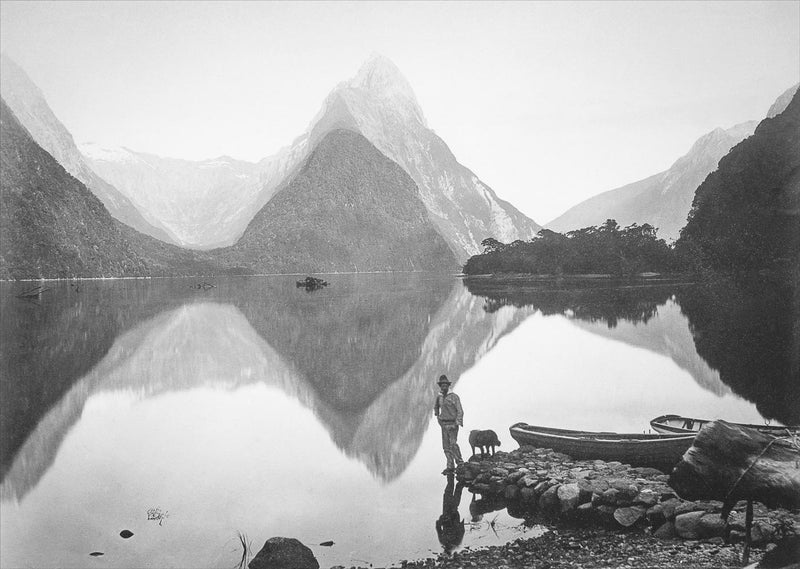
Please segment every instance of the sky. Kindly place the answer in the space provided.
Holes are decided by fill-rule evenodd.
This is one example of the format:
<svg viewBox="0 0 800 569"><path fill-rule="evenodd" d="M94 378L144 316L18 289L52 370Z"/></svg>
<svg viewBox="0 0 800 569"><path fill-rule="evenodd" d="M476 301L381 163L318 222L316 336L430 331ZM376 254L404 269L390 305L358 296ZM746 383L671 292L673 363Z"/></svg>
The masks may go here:
<svg viewBox="0 0 800 569"><path fill-rule="evenodd" d="M800 80L800 2L328 2L1 2L0 7L0 48L26 70L76 140L195 160L225 155L252 161L271 155L304 131L335 84L351 77L373 52L389 57L411 83L430 127L448 144L458 160L505 199L541 225L589 197L665 170L707 131L763 117L776 97Z"/></svg>

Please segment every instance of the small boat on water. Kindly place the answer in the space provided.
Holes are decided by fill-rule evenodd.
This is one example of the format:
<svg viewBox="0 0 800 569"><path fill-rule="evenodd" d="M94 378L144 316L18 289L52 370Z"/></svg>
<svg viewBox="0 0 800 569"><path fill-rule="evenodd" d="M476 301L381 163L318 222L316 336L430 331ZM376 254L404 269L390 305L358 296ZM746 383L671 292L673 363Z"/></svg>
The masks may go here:
<svg viewBox="0 0 800 569"><path fill-rule="evenodd" d="M655 418L650 421L651 428L659 433L670 434L684 434L697 433L706 424L712 422L711 420L692 418L671 414L667 414ZM756 430L764 434L779 436L784 436L800 433L800 426L757 425L753 424L748 424L730 423L738 427L744 427Z"/></svg>
<svg viewBox="0 0 800 569"><path fill-rule="evenodd" d="M650 466L663 469L669 469L680 460L684 453L692 444L696 434L646 434L581 431L535 426L524 423L516 423L510 427L510 434L519 444L551 449L568 455L575 459L584 460L599 459L607 461L617 461L635 466Z"/></svg>

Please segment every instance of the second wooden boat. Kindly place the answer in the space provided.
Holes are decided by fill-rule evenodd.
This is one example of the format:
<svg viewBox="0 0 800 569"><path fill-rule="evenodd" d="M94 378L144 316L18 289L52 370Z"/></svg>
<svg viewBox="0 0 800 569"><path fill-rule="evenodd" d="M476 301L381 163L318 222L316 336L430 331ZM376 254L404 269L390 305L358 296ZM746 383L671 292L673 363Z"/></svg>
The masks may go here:
<svg viewBox="0 0 800 569"><path fill-rule="evenodd" d="M711 420L692 418L671 414L667 414L655 418L650 421L650 425L657 433L674 434L686 434L697 433L706 424L712 422ZM730 423L739 427L744 427L756 430L764 434L776 436L785 436L800 433L800 426L761 425Z"/></svg>
<svg viewBox="0 0 800 569"><path fill-rule="evenodd" d="M519 444L551 449L568 455L575 459L583 460L600 459L606 461L617 461L635 466L651 466L662 469L668 469L679 461L686 450L692 445L695 434L645 434L580 431L536 426L522 423L516 423L510 427L510 434Z"/></svg>

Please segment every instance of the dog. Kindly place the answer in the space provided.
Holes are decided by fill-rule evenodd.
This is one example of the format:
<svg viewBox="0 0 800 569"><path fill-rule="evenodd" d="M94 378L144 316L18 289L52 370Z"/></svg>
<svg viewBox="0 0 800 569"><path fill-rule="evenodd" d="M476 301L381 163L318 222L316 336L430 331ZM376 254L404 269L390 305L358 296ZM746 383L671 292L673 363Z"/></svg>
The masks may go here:
<svg viewBox="0 0 800 569"><path fill-rule="evenodd" d="M471 430L469 436L469 443L472 449L473 457L476 453L476 448L480 449L482 457L488 454L494 455L495 451L495 447L501 445L496 433L492 430Z"/></svg>

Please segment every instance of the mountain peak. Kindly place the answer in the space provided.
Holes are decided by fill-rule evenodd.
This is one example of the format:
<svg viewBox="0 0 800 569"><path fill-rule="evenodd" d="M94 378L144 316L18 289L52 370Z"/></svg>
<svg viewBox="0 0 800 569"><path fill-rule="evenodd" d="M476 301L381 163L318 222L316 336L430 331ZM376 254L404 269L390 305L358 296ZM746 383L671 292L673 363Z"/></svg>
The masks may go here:
<svg viewBox="0 0 800 569"><path fill-rule="evenodd" d="M348 89L360 92L368 96L391 104L399 109L406 109L416 116L421 123L426 126L423 114L411 86L399 69L390 59L380 54L373 53L362 65L354 77L339 86Z"/></svg>
<svg viewBox="0 0 800 569"><path fill-rule="evenodd" d="M400 82L408 84L399 69L389 58L378 53L373 53L362 65L356 75L350 82L350 86L369 89L380 88L390 84Z"/></svg>

